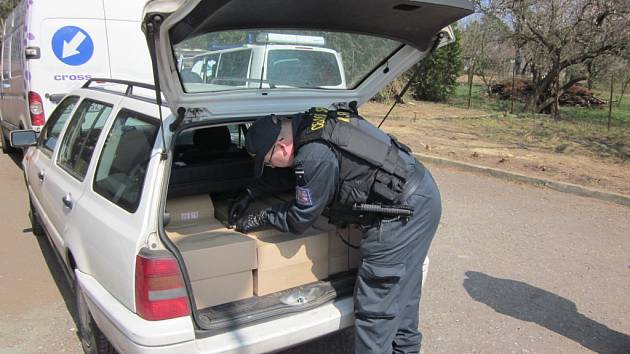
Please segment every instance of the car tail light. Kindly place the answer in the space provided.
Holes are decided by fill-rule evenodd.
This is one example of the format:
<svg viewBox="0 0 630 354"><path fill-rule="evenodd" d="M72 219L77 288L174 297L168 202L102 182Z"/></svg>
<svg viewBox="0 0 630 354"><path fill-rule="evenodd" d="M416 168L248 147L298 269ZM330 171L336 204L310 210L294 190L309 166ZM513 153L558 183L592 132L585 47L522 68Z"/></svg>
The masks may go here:
<svg viewBox="0 0 630 354"><path fill-rule="evenodd" d="M161 320L190 315L190 310L187 293L177 261L171 254L165 251L161 252L154 252L142 249L136 258L135 278L136 302L136 311L138 315L147 320Z"/></svg>
<svg viewBox="0 0 630 354"><path fill-rule="evenodd" d="M41 97L38 93L31 91L28 92L29 110L30 108L31 124L34 126L40 126L44 125L45 121L43 103Z"/></svg>

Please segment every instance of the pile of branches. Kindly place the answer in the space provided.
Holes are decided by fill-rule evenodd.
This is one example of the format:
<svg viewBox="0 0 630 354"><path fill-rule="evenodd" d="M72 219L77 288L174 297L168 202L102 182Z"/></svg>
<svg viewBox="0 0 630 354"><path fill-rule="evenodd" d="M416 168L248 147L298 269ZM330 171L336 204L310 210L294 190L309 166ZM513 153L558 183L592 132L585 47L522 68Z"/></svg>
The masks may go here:
<svg viewBox="0 0 630 354"><path fill-rule="evenodd" d="M492 85L490 89L492 94L503 100L508 100L513 98L521 102L526 102L534 92L534 88L531 82L526 80L518 79L514 81L514 88L511 80L506 80ZM559 98L559 104L563 106L600 107L606 104L606 102L594 96L592 91L582 86L575 84L563 92Z"/></svg>

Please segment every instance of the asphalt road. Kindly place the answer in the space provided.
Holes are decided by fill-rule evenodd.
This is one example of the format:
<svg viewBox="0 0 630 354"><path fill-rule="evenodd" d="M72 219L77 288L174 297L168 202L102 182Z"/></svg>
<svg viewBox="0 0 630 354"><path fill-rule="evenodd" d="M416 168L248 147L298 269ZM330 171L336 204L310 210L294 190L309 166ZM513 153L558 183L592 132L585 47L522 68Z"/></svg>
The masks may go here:
<svg viewBox="0 0 630 354"><path fill-rule="evenodd" d="M421 309L424 353L630 353L630 208L600 201L504 181L494 178L440 168L432 168L442 193L444 209L441 225L430 253L431 264ZM17 160L0 154L0 227L3 243L0 249L0 353L77 353L81 351L73 318L75 311L72 295L47 241L32 236L27 215L28 199ZM287 351L283 353L352 353L352 331L348 330Z"/></svg>

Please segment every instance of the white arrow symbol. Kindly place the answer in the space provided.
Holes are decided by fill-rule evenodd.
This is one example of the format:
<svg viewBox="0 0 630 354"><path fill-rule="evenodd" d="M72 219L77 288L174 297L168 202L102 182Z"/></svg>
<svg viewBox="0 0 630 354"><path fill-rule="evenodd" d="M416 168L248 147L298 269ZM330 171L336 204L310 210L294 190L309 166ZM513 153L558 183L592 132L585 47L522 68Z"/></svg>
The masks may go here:
<svg viewBox="0 0 630 354"><path fill-rule="evenodd" d="M86 38L86 35L82 32L78 31L73 37L70 42L66 42L64 39L62 55L62 59L81 53L77 49Z"/></svg>

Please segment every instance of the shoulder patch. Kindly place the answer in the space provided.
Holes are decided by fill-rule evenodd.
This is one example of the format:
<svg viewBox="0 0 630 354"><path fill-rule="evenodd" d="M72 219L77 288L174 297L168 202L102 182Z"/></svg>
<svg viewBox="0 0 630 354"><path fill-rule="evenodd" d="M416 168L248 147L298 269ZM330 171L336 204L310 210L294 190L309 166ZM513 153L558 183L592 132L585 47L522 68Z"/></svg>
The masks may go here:
<svg viewBox="0 0 630 354"><path fill-rule="evenodd" d="M296 200L297 204L308 206L312 206L313 204L311 193L310 189L298 186L296 186Z"/></svg>

